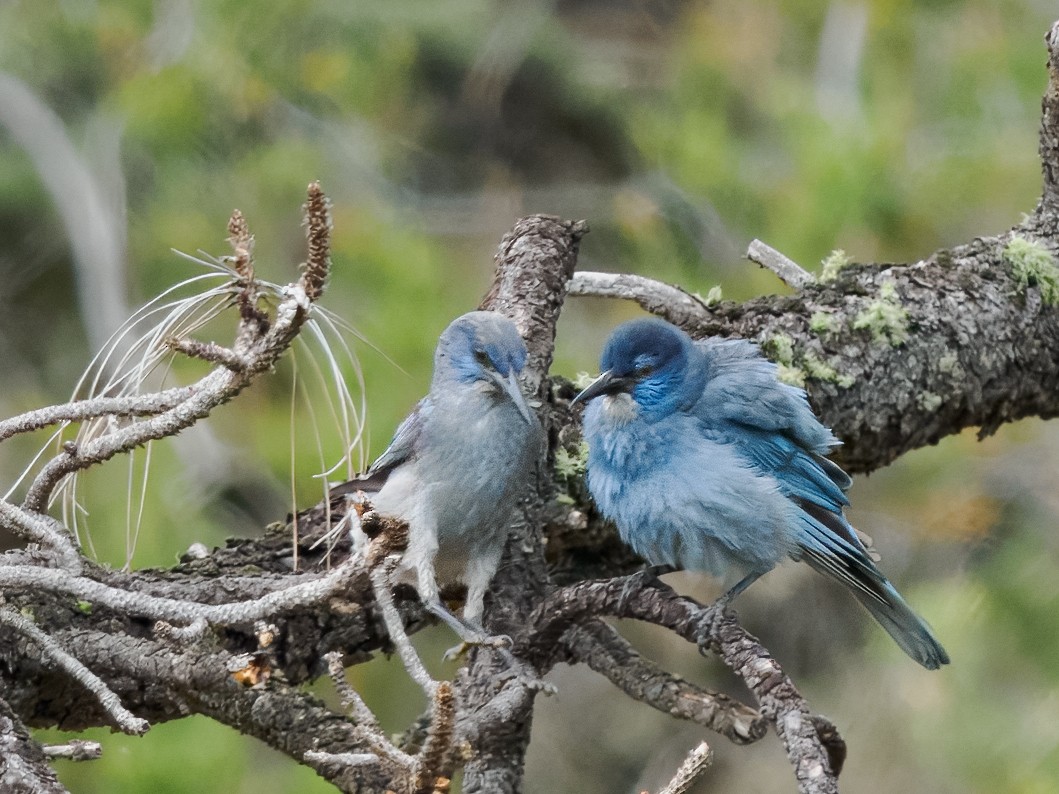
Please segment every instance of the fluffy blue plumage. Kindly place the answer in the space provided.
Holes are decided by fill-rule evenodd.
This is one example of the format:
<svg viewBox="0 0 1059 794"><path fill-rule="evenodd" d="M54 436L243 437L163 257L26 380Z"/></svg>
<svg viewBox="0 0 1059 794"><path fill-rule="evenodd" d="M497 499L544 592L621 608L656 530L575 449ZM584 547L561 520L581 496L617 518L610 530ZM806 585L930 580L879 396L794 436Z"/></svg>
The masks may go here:
<svg viewBox="0 0 1059 794"><path fill-rule="evenodd" d="M696 342L670 323L655 319L640 319L618 326L608 341L601 360L603 374L576 398L587 402L583 431L589 445L588 486L601 512L615 522L624 541L650 563L742 577L728 595L732 597L785 558L800 560L844 583L912 658L931 670L950 661L932 633L875 566L843 513L851 478L825 456L840 443L814 416L803 390L777 381L775 368L751 343L741 340L708 339Z"/></svg>
<svg viewBox="0 0 1059 794"><path fill-rule="evenodd" d="M484 594L498 566L507 536L506 528L518 496L544 441L540 424L526 403L516 378L526 363L527 351L513 323L494 312L472 312L456 319L441 335L435 355L435 366L430 392L398 428L391 443L363 477L335 490L367 490L377 512L404 520L409 524L409 543L397 571L397 578L414 584L425 606L451 625L466 643L488 642L482 629ZM462 622L443 606L437 582L464 581L468 590ZM358 531L355 543L367 541Z"/></svg>

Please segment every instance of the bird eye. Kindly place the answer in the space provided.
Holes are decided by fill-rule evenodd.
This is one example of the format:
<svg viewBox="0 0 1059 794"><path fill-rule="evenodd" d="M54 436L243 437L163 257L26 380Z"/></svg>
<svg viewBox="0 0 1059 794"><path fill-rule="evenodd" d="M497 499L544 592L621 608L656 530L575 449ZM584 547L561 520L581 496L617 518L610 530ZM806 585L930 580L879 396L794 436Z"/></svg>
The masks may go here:
<svg viewBox="0 0 1059 794"><path fill-rule="evenodd" d="M491 358L485 350L479 349L474 351L474 357L477 362L484 367L491 367L492 363Z"/></svg>
<svg viewBox="0 0 1059 794"><path fill-rule="evenodd" d="M634 374L636 378L644 378L650 376L654 371L654 366L645 362L635 367Z"/></svg>

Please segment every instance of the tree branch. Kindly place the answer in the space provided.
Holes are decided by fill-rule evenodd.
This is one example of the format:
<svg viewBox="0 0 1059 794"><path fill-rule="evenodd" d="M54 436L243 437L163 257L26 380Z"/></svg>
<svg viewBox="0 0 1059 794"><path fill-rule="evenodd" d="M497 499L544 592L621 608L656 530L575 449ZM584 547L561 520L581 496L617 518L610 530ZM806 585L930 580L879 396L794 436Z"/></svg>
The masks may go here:
<svg viewBox="0 0 1059 794"><path fill-rule="evenodd" d="M767 725L759 712L725 695L700 688L664 670L640 655L611 627L598 619L589 619L573 626L562 635L561 645L572 662L580 662L606 677L626 694L664 713L694 722L723 735L736 744L748 744L765 736Z"/></svg>

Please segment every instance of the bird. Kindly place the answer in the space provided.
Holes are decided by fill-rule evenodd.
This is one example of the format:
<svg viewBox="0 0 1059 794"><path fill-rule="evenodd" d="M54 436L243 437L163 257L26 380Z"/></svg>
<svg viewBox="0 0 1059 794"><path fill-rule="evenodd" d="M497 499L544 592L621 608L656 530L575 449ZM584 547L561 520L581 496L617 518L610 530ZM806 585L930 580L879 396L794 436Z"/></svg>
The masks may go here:
<svg viewBox="0 0 1059 794"><path fill-rule="evenodd" d="M440 336L436 349L430 391L398 427L389 445L362 476L332 489L331 495L364 491L377 514L403 520L408 526L408 544L394 572L393 583L412 583L426 609L447 623L464 643L449 653L456 656L469 645L503 647L506 637L490 637L483 627L484 596L500 562L508 534L507 527L521 491L533 469L544 439L541 424L525 399L517 379L527 361L527 350L513 322L496 312L474 311L456 318ZM450 611L440 597L439 583L463 582L468 589L461 619ZM355 528L353 541L355 549L367 544L365 533Z"/></svg>
<svg viewBox="0 0 1059 794"><path fill-rule="evenodd" d="M814 416L805 390L779 381L776 368L751 341L715 337L695 341L679 328L659 318L639 318L618 326L607 340L601 358L601 374L573 399L584 404L583 435L588 444L587 486L601 514L615 523L623 541L652 566L676 567L739 580L720 599L724 605L784 559L800 560L846 586L909 656L929 670L950 662L948 655L929 628L879 570L844 513L851 477L827 457L841 442Z"/></svg>

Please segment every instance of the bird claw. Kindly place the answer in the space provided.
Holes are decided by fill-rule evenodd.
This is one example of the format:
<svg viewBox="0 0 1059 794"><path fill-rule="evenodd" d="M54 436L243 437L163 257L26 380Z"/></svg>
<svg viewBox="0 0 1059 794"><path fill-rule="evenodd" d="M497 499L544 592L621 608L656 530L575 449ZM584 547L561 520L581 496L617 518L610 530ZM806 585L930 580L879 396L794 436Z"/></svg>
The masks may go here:
<svg viewBox="0 0 1059 794"><path fill-rule="evenodd" d="M508 649L512 646L513 642L509 635L482 635L470 635L466 637L456 646L447 650L442 658L446 661L455 661L460 659L472 649L477 647L494 649L510 656Z"/></svg>

